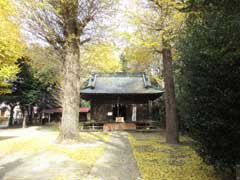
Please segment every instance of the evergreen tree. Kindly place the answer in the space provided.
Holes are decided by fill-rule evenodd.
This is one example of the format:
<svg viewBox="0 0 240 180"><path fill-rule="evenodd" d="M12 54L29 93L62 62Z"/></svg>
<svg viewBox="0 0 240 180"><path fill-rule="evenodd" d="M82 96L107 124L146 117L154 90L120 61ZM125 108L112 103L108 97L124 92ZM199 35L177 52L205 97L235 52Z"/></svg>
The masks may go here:
<svg viewBox="0 0 240 180"><path fill-rule="evenodd" d="M235 165L240 162L240 143L239 139L240 135L240 110L239 112L240 104L240 54L239 50L240 46L240 31L239 33L240 23L239 18L240 2L236 0L228 1L224 0L218 1L210 1L206 0L200 1L192 0L186 9L189 13L185 29L182 36L179 41L180 61L182 75L180 77L180 87L181 89L179 98L181 110L181 116L185 123L186 128L189 130L190 134L198 144L199 151L207 161L213 163L216 167L229 168L235 169Z"/></svg>

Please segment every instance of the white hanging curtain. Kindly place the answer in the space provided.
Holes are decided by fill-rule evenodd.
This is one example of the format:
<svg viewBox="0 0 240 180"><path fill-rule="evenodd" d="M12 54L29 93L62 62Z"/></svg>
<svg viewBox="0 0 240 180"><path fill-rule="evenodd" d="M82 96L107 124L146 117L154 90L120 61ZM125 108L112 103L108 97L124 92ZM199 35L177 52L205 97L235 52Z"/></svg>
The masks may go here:
<svg viewBox="0 0 240 180"><path fill-rule="evenodd" d="M135 105L133 105L132 114L132 121L135 122L136 120L136 116L137 112L136 114L137 110L137 106Z"/></svg>

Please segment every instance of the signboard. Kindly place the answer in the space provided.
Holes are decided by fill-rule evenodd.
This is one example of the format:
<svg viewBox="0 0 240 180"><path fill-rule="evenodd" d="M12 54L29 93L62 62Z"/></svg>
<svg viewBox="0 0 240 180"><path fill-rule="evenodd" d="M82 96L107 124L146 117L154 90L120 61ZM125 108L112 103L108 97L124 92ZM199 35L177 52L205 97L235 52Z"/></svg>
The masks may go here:
<svg viewBox="0 0 240 180"><path fill-rule="evenodd" d="M108 116L112 116L114 114L112 112L108 112L107 115Z"/></svg>
<svg viewBox="0 0 240 180"><path fill-rule="evenodd" d="M124 117L116 117L116 122L124 122Z"/></svg>

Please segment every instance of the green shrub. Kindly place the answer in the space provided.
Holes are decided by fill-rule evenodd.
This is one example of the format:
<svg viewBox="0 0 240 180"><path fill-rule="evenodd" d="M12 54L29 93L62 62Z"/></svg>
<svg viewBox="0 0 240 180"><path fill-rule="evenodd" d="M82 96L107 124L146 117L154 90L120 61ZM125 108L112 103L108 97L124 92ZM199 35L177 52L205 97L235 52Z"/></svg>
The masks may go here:
<svg viewBox="0 0 240 180"><path fill-rule="evenodd" d="M152 113L152 118L153 120L158 122L160 123L160 127L163 128L165 128L165 123L166 125L165 118L165 109L164 96L161 96L161 97L154 101L153 100Z"/></svg>
<svg viewBox="0 0 240 180"><path fill-rule="evenodd" d="M181 90L178 95L178 101L180 105L180 113L181 117L184 121L185 127L196 142L200 153L207 161L219 168L229 168L234 169L236 164L240 162L240 69L240 14L240 4L237 0L229 1L212 1L211 5L209 1L204 0L202 1L194 1L189 7L193 9L197 7L201 7L198 12L192 11L188 17L186 27L179 41L178 48L180 52L180 57L181 75L178 76Z"/></svg>

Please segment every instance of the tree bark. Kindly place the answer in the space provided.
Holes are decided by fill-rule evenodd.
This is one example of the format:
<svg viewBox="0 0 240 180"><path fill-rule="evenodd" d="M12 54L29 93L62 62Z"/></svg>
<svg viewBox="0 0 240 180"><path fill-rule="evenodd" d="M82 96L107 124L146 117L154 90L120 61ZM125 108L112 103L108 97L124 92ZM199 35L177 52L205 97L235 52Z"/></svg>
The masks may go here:
<svg viewBox="0 0 240 180"><path fill-rule="evenodd" d="M70 140L76 140L79 138L78 135L79 114L80 100L80 74L79 47L77 42L73 42L69 43L65 50L66 50L65 63L64 79L63 90L63 96L62 103L63 109L60 134L59 140L61 141L69 139Z"/></svg>
<svg viewBox="0 0 240 180"><path fill-rule="evenodd" d="M32 119L33 113L32 114L33 109L33 106L31 105L29 105L28 110L28 122L31 126L33 123L33 117Z"/></svg>
<svg viewBox="0 0 240 180"><path fill-rule="evenodd" d="M178 122L177 116L176 113L176 103L175 92L173 76L172 63L172 59L171 50L167 48L163 48L163 67L164 67L163 71L164 75L165 93L165 97L166 115L166 142L170 144L178 144L179 142Z"/></svg>
<svg viewBox="0 0 240 180"><path fill-rule="evenodd" d="M15 106L11 105L10 106L10 115L9 122L9 126L13 126L13 118L14 110Z"/></svg>
<svg viewBox="0 0 240 180"><path fill-rule="evenodd" d="M21 109L23 118L22 124L22 128L26 128L27 127L26 123L27 125L26 120L26 114L25 109L21 108L23 109Z"/></svg>

